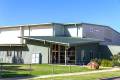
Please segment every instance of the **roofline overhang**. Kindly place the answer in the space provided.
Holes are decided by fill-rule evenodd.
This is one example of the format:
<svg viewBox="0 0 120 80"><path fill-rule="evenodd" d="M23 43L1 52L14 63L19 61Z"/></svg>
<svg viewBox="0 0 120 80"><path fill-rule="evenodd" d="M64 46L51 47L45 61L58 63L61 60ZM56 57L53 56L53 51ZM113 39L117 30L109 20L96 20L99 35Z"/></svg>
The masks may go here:
<svg viewBox="0 0 120 80"><path fill-rule="evenodd" d="M39 24L28 24L22 25L10 26L0 26L0 29L9 28L17 28L22 27L35 26L43 26L48 25L52 25L54 23L43 23Z"/></svg>
<svg viewBox="0 0 120 80"><path fill-rule="evenodd" d="M0 44L0 46L25 46L27 44Z"/></svg>
<svg viewBox="0 0 120 80"><path fill-rule="evenodd" d="M47 42L50 43L58 44L66 46L70 46L70 44L69 43L65 43L54 41L46 40L33 38L25 37L18 37L21 38L31 40L41 41L45 43Z"/></svg>
<svg viewBox="0 0 120 80"><path fill-rule="evenodd" d="M48 42L48 43L52 43L61 45L68 46L68 47L71 46L75 46L87 44L91 44L103 42L104 41L97 41L91 42L93 41L88 42L78 43L75 44L75 43L72 44L60 42L48 40L40 39L33 38L27 37L18 37L21 38L29 40L41 41L45 43Z"/></svg>

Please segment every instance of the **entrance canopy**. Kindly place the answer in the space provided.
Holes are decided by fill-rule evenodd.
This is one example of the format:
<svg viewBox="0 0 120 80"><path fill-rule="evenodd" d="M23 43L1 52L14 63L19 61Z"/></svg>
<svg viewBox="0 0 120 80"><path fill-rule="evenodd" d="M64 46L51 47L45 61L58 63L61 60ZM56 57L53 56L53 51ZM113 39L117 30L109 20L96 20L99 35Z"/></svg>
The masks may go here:
<svg viewBox="0 0 120 80"><path fill-rule="evenodd" d="M66 46L74 46L84 44L94 43L98 43L102 41L103 40L89 38L85 38L71 37L61 37L47 36L24 36L23 39L32 40L41 41L45 42L58 44Z"/></svg>

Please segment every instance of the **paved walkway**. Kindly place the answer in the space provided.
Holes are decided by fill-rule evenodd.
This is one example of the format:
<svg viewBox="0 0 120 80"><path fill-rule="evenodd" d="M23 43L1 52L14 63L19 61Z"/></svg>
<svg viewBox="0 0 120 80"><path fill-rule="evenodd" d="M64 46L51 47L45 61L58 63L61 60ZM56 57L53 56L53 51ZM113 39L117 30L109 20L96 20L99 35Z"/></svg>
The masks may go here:
<svg viewBox="0 0 120 80"><path fill-rule="evenodd" d="M113 77L113 78L101 79L102 80L120 80L120 77Z"/></svg>
<svg viewBox="0 0 120 80"><path fill-rule="evenodd" d="M45 78L54 77L67 76L80 75L87 74L98 73L105 72L118 71L120 70L120 68L114 68L110 69L104 70L90 71L84 72L70 73L58 74L50 75L40 76L32 78L33 79Z"/></svg>

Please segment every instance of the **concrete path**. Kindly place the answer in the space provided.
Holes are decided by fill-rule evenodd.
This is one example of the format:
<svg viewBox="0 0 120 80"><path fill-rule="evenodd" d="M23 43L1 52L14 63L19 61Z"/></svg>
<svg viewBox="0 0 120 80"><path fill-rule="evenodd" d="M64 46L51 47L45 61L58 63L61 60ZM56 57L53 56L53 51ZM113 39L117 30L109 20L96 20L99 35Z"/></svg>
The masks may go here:
<svg viewBox="0 0 120 80"><path fill-rule="evenodd" d="M101 79L102 80L120 80L120 77L113 77L113 78Z"/></svg>
<svg viewBox="0 0 120 80"><path fill-rule="evenodd" d="M35 77L31 79L35 79L46 78L54 77L67 76L71 76L78 75L89 74L96 73L107 72L116 71L120 71L120 68L114 68L110 69L104 70L90 71L84 72L70 73L58 74L48 75Z"/></svg>

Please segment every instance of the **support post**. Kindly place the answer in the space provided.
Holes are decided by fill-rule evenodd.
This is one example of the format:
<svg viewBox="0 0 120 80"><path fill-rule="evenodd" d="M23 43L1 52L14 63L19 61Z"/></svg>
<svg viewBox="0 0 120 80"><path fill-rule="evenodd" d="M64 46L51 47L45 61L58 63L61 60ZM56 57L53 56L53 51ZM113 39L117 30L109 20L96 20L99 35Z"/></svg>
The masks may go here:
<svg viewBox="0 0 120 80"><path fill-rule="evenodd" d="M50 48L48 48L48 64L50 64Z"/></svg>
<svg viewBox="0 0 120 80"><path fill-rule="evenodd" d="M67 50L65 46L65 65L67 65Z"/></svg>
<svg viewBox="0 0 120 80"><path fill-rule="evenodd" d="M74 50L75 54L75 64L77 64L77 51L76 50L77 50L75 46L75 51ZM78 60L78 62L79 62L79 61Z"/></svg>
<svg viewBox="0 0 120 80"><path fill-rule="evenodd" d="M53 49L52 44L50 44L50 64L53 64L52 59L53 61L53 57L51 56L53 56L52 49L52 47Z"/></svg>
<svg viewBox="0 0 120 80"><path fill-rule="evenodd" d="M60 51L61 46L59 44L58 47L58 58L59 60L58 61L60 65L60 53L61 49Z"/></svg>
<svg viewBox="0 0 120 80"><path fill-rule="evenodd" d="M24 31L23 26L20 26L20 36L21 38L20 41L22 45L24 41L23 39L24 35Z"/></svg>

